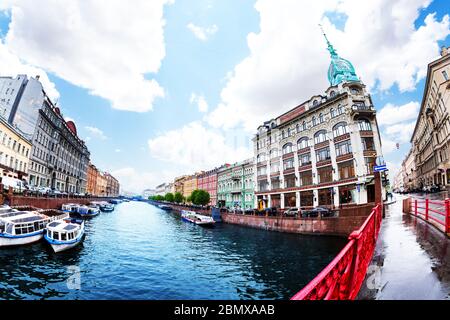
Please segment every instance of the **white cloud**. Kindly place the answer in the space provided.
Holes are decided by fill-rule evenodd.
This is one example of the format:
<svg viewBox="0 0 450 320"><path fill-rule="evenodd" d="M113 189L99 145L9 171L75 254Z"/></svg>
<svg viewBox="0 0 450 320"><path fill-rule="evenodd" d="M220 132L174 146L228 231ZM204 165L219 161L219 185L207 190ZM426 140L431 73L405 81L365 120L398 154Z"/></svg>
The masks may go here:
<svg viewBox="0 0 450 320"><path fill-rule="evenodd" d="M415 127L415 121L408 123L400 123L390 126L386 127L385 132L385 133L391 137L394 137L395 141L399 143L406 143L410 141L413 132Z"/></svg>
<svg viewBox="0 0 450 320"><path fill-rule="evenodd" d="M264 121L283 113L327 88L329 84L326 75L330 59L322 34L317 24L322 22L329 38L341 56L353 62L357 73L371 90L387 90L396 84L401 91L414 89L418 81L425 77L427 64L439 55L438 40L444 39L449 33L449 16L445 15L441 21L436 20L436 16L431 14L426 17L424 26L416 30L414 24L419 14L419 10L429 5L430 0L381 0L365 2L363 6L356 0L344 0L337 2L333 0L306 2L291 0L280 1L258 0L255 6L260 15L260 33L251 33L246 37L250 53L232 70L221 93L221 103L205 118L211 125L227 128L231 128L243 124L247 130L254 130ZM331 12L336 12L346 15L347 19L343 31L336 28L324 14Z"/></svg>
<svg viewBox="0 0 450 320"><path fill-rule="evenodd" d="M106 140L107 138L103 131L96 127L88 126L85 127L85 128L88 132L92 133L90 134L101 140ZM89 139L89 141L91 137L87 137L86 139L90 138Z"/></svg>
<svg viewBox="0 0 450 320"><path fill-rule="evenodd" d="M382 147L382 151L384 156L385 156L391 153L395 150L397 149L396 144L397 143L390 138L383 135L381 135Z"/></svg>
<svg viewBox="0 0 450 320"><path fill-rule="evenodd" d="M408 103L400 106L397 106L389 103L384 106L377 114L377 120L380 125L390 125L413 119L417 119L419 111L420 105L418 102L412 101Z"/></svg>
<svg viewBox="0 0 450 320"><path fill-rule="evenodd" d="M155 99L164 96L164 89L153 79L149 79L149 74L158 72L165 54L163 7L171 0L135 0L132 5L122 0L99 1L73 0L64 1L48 0L41 0L37 6L35 0L9 0L0 4L0 9L11 10L11 21L5 41L8 50L27 63L38 66L80 87L87 88L91 94L110 100L113 108L130 111L143 112L151 110Z"/></svg>
<svg viewBox="0 0 450 320"><path fill-rule="evenodd" d="M143 171L138 170L132 167L126 167L111 171L111 174L119 180L121 187L121 191L126 191L135 193L140 194L144 190L148 188L152 188L161 183L161 181L168 181L173 180L175 175L168 171L157 171L153 172Z"/></svg>
<svg viewBox="0 0 450 320"><path fill-rule="evenodd" d="M40 81L42 84L44 89L50 98L54 101L59 98L60 95L56 88L54 83L50 81L46 72L42 69L26 63L20 60L17 56L12 53L4 43L4 41L0 39L0 67L1 75L4 76L16 77L19 74L25 74L31 77L40 76Z"/></svg>
<svg viewBox="0 0 450 320"><path fill-rule="evenodd" d="M207 102L204 96L202 95L197 95L196 93L192 93L190 99L190 103L192 104L196 104L198 108L198 111L203 113L207 112L209 107Z"/></svg>
<svg viewBox="0 0 450 320"><path fill-rule="evenodd" d="M179 167L185 168L186 173L202 170L215 167L225 163L232 163L237 161L241 161L253 155L252 150L246 146L231 145L230 142L235 142L234 137L227 137L217 130L209 129L199 122L192 122L179 129L168 131L148 141L148 145L152 155L156 159L175 164Z"/></svg>
<svg viewBox="0 0 450 320"><path fill-rule="evenodd" d="M123 151L120 149L115 149L116 154L117 153L121 153Z"/></svg>
<svg viewBox="0 0 450 320"><path fill-rule="evenodd" d="M202 41L207 41L209 37L213 35L218 31L218 27L215 24L211 26L207 27L203 27L197 26L190 22L187 26L188 29L193 33L195 37Z"/></svg>

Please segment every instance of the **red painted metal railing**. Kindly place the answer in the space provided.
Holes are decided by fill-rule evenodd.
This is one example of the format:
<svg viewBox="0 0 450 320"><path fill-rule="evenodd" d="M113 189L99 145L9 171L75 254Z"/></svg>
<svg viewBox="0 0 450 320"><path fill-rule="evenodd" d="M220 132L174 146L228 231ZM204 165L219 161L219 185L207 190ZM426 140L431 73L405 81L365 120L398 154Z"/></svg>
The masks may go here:
<svg viewBox="0 0 450 320"><path fill-rule="evenodd" d="M442 200L419 199L413 198L409 198L409 207L408 212L413 215L421 218L426 221L430 222L434 222L435 225L447 234L450 233L450 199Z"/></svg>
<svg viewBox="0 0 450 320"><path fill-rule="evenodd" d="M351 233L348 243L329 265L321 272L303 289L291 298L291 300L354 300L358 294L366 274L374 252L382 220L382 205L380 204L373 208L369 216L358 230Z"/></svg>

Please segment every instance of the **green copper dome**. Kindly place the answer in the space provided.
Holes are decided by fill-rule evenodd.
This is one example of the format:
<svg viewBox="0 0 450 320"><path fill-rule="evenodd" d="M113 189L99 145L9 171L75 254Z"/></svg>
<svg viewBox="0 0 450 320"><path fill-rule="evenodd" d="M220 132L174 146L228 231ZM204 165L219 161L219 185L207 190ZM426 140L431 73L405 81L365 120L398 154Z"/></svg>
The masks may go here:
<svg viewBox="0 0 450 320"><path fill-rule="evenodd" d="M350 61L340 57L339 56L336 51L332 45L328 40L325 33L323 33L326 40L331 57L331 62L328 71L328 79L331 86L335 86L342 82L349 81L359 81L354 68Z"/></svg>

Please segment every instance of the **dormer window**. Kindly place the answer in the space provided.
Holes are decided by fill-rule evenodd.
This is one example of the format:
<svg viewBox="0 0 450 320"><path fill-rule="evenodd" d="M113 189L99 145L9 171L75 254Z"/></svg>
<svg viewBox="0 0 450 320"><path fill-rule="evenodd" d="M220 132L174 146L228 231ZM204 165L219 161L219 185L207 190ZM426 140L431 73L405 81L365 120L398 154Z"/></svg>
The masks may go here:
<svg viewBox="0 0 450 320"><path fill-rule="evenodd" d="M314 100L313 103L313 105L314 107L318 105L319 104L318 100Z"/></svg>
<svg viewBox="0 0 450 320"><path fill-rule="evenodd" d="M336 96L336 92L335 91L331 91L330 93L330 97L332 98Z"/></svg>
<svg viewBox="0 0 450 320"><path fill-rule="evenodd" d="M352 87L350 90L352 95L358 95L360 92L358 88Z"/></svg>

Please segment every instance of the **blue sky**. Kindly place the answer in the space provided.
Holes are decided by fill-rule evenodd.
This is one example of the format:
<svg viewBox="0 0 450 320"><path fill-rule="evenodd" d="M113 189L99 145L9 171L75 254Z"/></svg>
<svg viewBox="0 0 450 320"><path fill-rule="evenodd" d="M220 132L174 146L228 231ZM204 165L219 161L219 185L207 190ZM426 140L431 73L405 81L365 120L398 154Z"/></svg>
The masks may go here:
<svg viewBox="0 0 450 320"><path fill-rule="evenodd" d="M137 4L138 10L122 7L123 3L113 1L108 10L109 16L100 16L98 23L86 14L86 8L74 1L70 10L55 5L54 12L33 8L32 1L11 0L0 6L0 45L0 58L5 54L11 63L7 65L0 59L0 73L10 73L30 70L47 74L49 87L53 86L59 96L58 103L65 116L75 120L79 134L87 143L94 164L117 175L123 184L123 189L138 192L147 187L152 187L177 175L210 168L225 162L235 161L252 155L251 137L260 122L282 113L327 88L326 72L329 60L317 23L322 23L339 53L354 63L357 73L370 88L375 106L379 112L390 103L392 112L414 111L422 97L426 64L438 55L438 46L449 45L448 4L445 0L377 1L366 8L356 8L354 1L327 1L318 5L293 1L242 1L208 0L194 1L178 0L149 5ZM386 145L385 159L395 170L409 148L404 136L400 136L414 121L411 116L395 122L388 120L380 125ZM358 16L374 17L384 12L377 21L381 26L363 25L368 30L360 30ZM148 85L153 80L161 90L152 88L154 95L141 96L139 85ZM138 36L130 38L135 29L120 15L125 9L139 28ZM386 35L382 27L392 23L393 35ZM33 29L33 25L42 25L41 19L46 19L45 28ZM89 11L102 10L100 0ZM399 150L391 148L397 141L401 146ZM418 81L406 81L409 77Z"/></svg>

